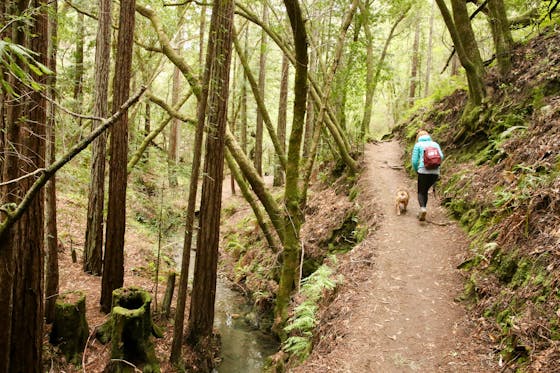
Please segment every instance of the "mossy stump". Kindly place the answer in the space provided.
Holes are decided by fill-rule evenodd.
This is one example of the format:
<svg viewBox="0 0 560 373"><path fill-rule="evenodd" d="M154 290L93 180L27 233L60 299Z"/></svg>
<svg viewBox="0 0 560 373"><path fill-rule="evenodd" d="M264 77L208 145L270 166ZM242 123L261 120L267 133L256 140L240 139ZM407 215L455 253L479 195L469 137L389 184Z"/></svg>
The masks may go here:
<svg viewBox="0 0 560 373"><path fill-rule="evenodd" d="M151 335L155 333L151 315L151 294L141 289L132 287L113 290L112 301L112 308L110 321L112 346L111 359L105 370L106 373L133 373L140 369L145 373L151 373L160 372L159 364L157 360L153 344L150 339Z"/></svg>
<svg viewBox="0 0 560 373"><path fill-rule="evenodd" d="M50 342L54 345L58 345L60 349L68 361L74 364L80 364L82 360L82 356L87 340L89 334L89 330L86 318L86 297L84 293L80 291L73 291L59 295L55 304L55 311L52 329L50 335Z"/></svg>

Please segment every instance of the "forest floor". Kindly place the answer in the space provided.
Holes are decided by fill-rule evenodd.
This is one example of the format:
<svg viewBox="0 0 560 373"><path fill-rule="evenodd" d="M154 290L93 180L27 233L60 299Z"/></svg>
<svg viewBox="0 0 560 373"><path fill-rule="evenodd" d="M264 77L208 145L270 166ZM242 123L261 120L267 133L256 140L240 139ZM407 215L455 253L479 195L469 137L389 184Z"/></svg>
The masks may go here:
<svg viewBox="0 0 560 373"><path fill-rule="evenodd" d="M472 321L463 304L457 301L462 292L463 280L456 267L464 259L468 242L463 231L447 217L437 198L430 192L427 220L421 223L416 216L419 209L416 196L416 183L407 176L402 165L402 148L397 141L368 144L365 151L366 166L360 182L360 198L363 210L373 209L369 214L375 217L377 228L353 250L343 257L341 267L345 281L322 317L322 335L308 360L292 371L299 372L478 372L497 371L501 369L492 352L477 337L476 319ZM401 185L409 191L410 200L406 214L397 217L395 209L395 192Z"/></svg>

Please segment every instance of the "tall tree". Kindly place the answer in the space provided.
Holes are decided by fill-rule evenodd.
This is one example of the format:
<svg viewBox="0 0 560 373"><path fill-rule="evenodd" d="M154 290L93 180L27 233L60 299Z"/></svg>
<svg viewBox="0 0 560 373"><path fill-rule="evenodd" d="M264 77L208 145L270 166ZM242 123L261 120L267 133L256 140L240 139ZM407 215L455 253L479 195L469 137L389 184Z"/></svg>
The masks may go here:
<svg viewBox="0 0 560 373"><path fill-rule="evenodd" d="M168 154L168 163L169 183L172 187L177 186L178 181L177 180L176 169L178 157L179 133L179 120L175 118L171 118L171 125L169 131ZM172 90L172 105L174 106L178 104L181 87L181 71L175 66L173 71ZM177 12L178 38L176 48L177 52L181 53L183 43L182 38L182 19L183 11L181 6L177 6Z"/></svg>
<svg viewBox="0 0 560 373"><path fill-rule="evenodd" d="M262 111L259 107L257 110L255 137L254 162L259 175L262 175L263 144L263 115ZM261 29L260 51L259 60L259 70L258 89L264 100L265 94L266 71L267 39L266 32ZM266 1L262 1L262 19L264 23L268 23L268 5Z"/></svg>
<svg viewBox="0 0 560 373"><path fill-rule="evenodd" d="M75 107L75 111L78 113L82 113L83 109L83 91L84 75L85 71L84 66L84 55L85 33L85 25L84 23L85 17L83 12L79 11L77 13L75 40L74 61L74 80L73 95ZM81 126L81 119L78 119L79 121Z"/></svg>
<svg viewBox="0 0 560 373"><path fill-rule="evenodd" d="M38 193L28 200L28 207L19 218L0 233L0 304L1 308L0 322L4 335L0 344L0 370L8 372L42 372L42 339L44 310L43 297L43 284L44 212L43 193ZM2 181L10 181L3 188L0 196L5 210L1 214L3 226L9 219L10 209L6 203L19 203L38 177L36 170L45 166L45 148L46 100L44 94L37 89L32 90L22 82L11 76L8 83L13 87L6 114L6 145L11 150L6 153ZM9 3L7 14L13 17L11 42L28 48L35 53L37 62L46 65L48 52L48 19L46 6L37 1ZM43 86L46 84L46 76L31 68L29 77L35 82ZM23 71L29 68L22 59L15 59ZM33 17L24 17L28 12L32 12ZM18 180L18 176L28 176Z"/></svg>
<svg viewBox="0 0 560 373"><path fill-rule="evenodd" d="M511 51L513 47L513 40L508 19L505 5L503 0L489 0L487 4L488 10L488 17L492 33L494 44L496 57L498 62L499 69L501 77L506 77L509 73L511 69Z"/></svg>
<svg viewBox="0 0 560 373"><path fill-rule="evenodd" d="M240 133L240 140L242 149L245 154L247 154L248 141L247 136L248 119L247 110L248 103L247 92L247 78L245 74L243 74L242 78L240 98L240 114L241 118L240 120L241 124ZM249 31L246 27L244 34L244 45L243 50L245 55L247 55L248 45L249 41L248 40Z"/></svg>
<svg viewBox="0 0 560 373"><path fill-rule="evenodd" d="M416 95L416 91L418 84L418 76L420 60L419 56L420 38L420 24L419 20L416 24L414 35L414 40L412 53L411 70L409 88L409 96L408 94L409 105L412 106L414 102Z"/></svg>
<svg viewBox="0 0 560 373"><path fill-rule="evenodd" d="M113 127L111 133L111 154L109 180L109 194L105 250L100 304L102 311L107 313L111 310L112 291L123 286L124 276L124 242L126 211L127 166L128 144L128 117L125 113ZM135 0L124 0L120 3L119 28L115 69L115 75L119 78L114 80L113 95L113 111L117 110L129 97L129 86L131 78L132 53L134 41L135 7Z"/></svg>
<svg viewBox="0 0 560 373"><path fill-rule="evenodd" d="M285 152L286 132L287 111L288 101L288 91L289 69L289 61L286 55L283 55L282 61L281 76L279 97L279 101L277 125L277 136L283 151ZM281 163L278 159L275 164L273 186L281 186L284 182L284 171Z"/></svg>
<svg viewBox="0 0 560 373"><path fill-rule="evenodd" d="M107 134L103 133L93 142L92 149L91 177L89 187L86 234L84 247L83 266L84 271L96 275L102 275L102 252L103 244L105 179ZM111 0L99 0L99 15L95 57L94 88L94 115L103 118L107 117L108 111L108 92L110 69L111 32L112 15L111 6ZM99 121L93 121L92 129L100 125Z"/></svg>
<svg viewBox="0 0 560 373"><path fill-rule="evenodd" d="M54 317L54 308L59 290L58 244L56 196L56 178L54 175L47 184L45 190L45 240L47 257L45 283L45 316L48 323L52 322ZM48 35L49 44L48 61L48 67L53 74L48 77L47 93L50 99L47 108L47 119L46 138L47 142L46 157L47 164L52 165L55 161L55 114L56 112L54 102L56 98L56 75L57 65L56 61L58 44L58 0L52 0L51 4Z"/></svg>
<svg viewBox="0 0 560 373"><path fill-rule="evenodd" d="M0 371L9 372L10 362L14 287L15 254L19 237L18 227L14 225L6 232L0 235L0 327L4 334L4 338L0 338ZM3 123L3 148L4 158L1 178L4 183L19 177L18 156L20 137L19 127L25 104L21 98L25 95L25 85L17 81L15 75L9 74L6 81L14 91L3 91L3 105L5 112L5 119ZM12 16L15 21L10 29L10 38L14 44L23 45L25 41L25 33L23 20L18 19L26 9L22 3L2 3L5 8L5 20ZM9 204L16 204L22 196L22 186L17 183L9 183L0 186L1 190L0 196L3 207ZM8 218L6 210L0 209L0 216L3 220ZM16 151L7 151L10 146ZM12 56L16 61L18 57Z"/></svg>
<svg viewBox="0 0 560 373"><path fill-rule="evenodd" d="M434 6L435 2L432 0L430 9L429 28L428 40L427 51L426 72L425 76L424 93L424 97L428 96L431 76L432 61L433 47L434 22Z"/></svg>
<svg viewBox="0 0 560 373"><path fill-rule="evenodd" d="M286 181L284 197L287 213L284 220L283 259L280 281L275 308L275 324L277 333L287 318L287 311L291 292L294 288L300 250L299 235L302 219L300 207L300 195L298 185L300 169L300 151L303 134L307 96L307 76L308 68L307 35L303 18L298 0L284 0L292 31L295 50L295 57L294 100L292 126L289 140L286 173Z"/></svg>
<svg viewBox="0 0 560 373"><path fill-rule="evenodd" d="M223 175L225 139L229 85L229 76L232 48L233 16L234 5L233 0L214 0L207 53L211 54L210 49L214 49L210 77L208 85L207 130L206 152L204 166L204 177L202 187L200 217L200 229L197 239L197 253L189 319L189 339L193 345L212 334L216 288L221 200Z"/></svg>

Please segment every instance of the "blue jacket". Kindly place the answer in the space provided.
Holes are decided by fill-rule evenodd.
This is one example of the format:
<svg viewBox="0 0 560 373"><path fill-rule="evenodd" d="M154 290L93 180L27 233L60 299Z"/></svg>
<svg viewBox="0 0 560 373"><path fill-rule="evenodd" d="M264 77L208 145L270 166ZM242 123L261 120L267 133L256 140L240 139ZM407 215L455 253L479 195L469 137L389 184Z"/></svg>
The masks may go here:
<svg viewBox="0 0 560 373"><path fill-rule="evenodd" d="M418 173L427 174L439 174L439 167L436 169L431 169L429 170L424 167L424 149L429 146L432 146L437 148L443 161L444 156L438 143L432 140L429 135L424 135L419 137L418 142L414 146L412 153L412 157L411 161L413 169Z"/></svg>

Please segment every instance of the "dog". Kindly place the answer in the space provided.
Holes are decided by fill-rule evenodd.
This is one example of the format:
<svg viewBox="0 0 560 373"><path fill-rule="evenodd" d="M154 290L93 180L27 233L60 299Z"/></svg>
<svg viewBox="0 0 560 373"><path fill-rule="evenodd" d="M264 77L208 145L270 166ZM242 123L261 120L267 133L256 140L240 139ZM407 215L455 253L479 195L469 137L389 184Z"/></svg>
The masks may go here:
<svg viewBox="0 0 560 373"><path fill-rule="evenodd" d="M396 214L399 215L406 213L409 200L409 193L404 189L403 188L399 188L396 193L395 202Z"/></svg>

